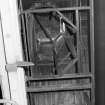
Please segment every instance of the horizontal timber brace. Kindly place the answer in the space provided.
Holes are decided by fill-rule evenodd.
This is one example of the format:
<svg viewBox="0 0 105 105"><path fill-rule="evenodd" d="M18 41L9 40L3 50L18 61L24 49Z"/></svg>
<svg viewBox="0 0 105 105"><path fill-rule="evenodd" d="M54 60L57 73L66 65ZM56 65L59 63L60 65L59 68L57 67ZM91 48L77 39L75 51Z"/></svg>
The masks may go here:
<svg viewBox="0 0 105 105"><path fill-rule="evenodd" d="M30 62L18 61L20 62L17 62L13 64L6 64L6 67L7 71L12 72L16 72L18 67L22 67L22 68L30 66L34 66L34 63Z"/></svg>

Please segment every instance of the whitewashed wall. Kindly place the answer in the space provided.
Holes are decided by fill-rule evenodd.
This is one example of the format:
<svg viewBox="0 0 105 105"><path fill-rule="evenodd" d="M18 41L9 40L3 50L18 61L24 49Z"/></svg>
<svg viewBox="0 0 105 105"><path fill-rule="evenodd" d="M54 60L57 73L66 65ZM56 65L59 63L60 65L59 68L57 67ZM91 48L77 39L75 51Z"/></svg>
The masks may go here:
<svg viewBox="0 0 105 105"><path fill-rule="evenodd" d="M3 76L5 85L3 86L4 91L8 92L7 93L7 95L5 94L3 94L5 98L6 95L6 98L10 98L9 95L9 89L8 87L6 89L5 84L7 86L8 86L7 76L7 74L5 70L5 66L6 62L8 64L13 64L17 62L17 61L21 61L23 60L22 57L21 39L20 37L19 28L17 9L16 0L0 0L0 10L2 23L3 33L4 34L0 33L0 64L2 68L0 68L0 70L3 70L3 72L5 75ZM15 101L20 105L27 105L26 95L25 88L24 77L24 73L23 69L20 68L16 71L18 72L10 72L8 73L10 85L11 99ZM6 52L4 55L4 47ZM4 41L4 46L3 43L3 39ZM2 52L2 57L1 54L1 50ZM0 74L2 75L1 71ZM6 57L6 59L3 58Z"/></svg>

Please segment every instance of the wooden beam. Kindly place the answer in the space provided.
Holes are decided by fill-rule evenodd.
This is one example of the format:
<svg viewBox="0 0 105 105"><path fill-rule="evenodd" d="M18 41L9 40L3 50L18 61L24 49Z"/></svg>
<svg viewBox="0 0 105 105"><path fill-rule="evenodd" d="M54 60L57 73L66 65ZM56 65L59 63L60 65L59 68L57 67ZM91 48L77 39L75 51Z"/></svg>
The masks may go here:
<svg viewBox="0 0 105 105"><path fill-rule="evenodd" d="M76 17L76 22L77 30L78 28L76 35L77 33L76 37L77 45L77 55L78 59L77 66L77 71L75 72L81 72L80 69L81 71L80 65L81 67L80 58L80 40L79 36L80 38L79 32L80 34L79 29L80 31L79 18L79 11L77 10L75 11Z"/></svg>
<svg viewBox="0 0 105 105"><path fill-rule="evenodd" d="M95 64L94 52L95 54L94 49L95 51L94 44L94 0L89 0L90 2L90 9L91 7L90 12L90 47L91 55L90 53L91 67L91 72L93 76L92 79L92 86L91 95L92 105L95 105L95 66L94 62Z"/></svg>
<svg viewBox="0 0 105 105"><path fill-rule="evenodd" d="M21 10L19 14L21 15L27 13L45 13L54 11L54 9L52 8L48 9L35 9L33 10L29 9L22 11ZM90 10L90 7L72 7L70 8L56 8L60 11L69 11L78 10L76 9L81 10Z"/></svg>
<svg viewBox="0 0 105 105"><path fill-rule="evenodd" d="M56 75L54 76L42 76L38 78L26 77L26 81L44 81L57 80L61 80L74 79L78 79L83 78L81 79L91 78L92 76L92 74L66 74L63 76Z"/></svg>
<svg viewBox="0 0 105 105"><path fill-rule="evenodd" d="M36 88L29 88L25 89L27 90L27 92L39 93L42 92L40 93L47 92L54 92L58 91L56 92L61 91L67 91L80 90L78 91L82 90L86 90L91 89L91 84L87 84L85 85L72 85L68 86L70 85L66 86L58 87L52 87L54 86L50 87Z"/></svg>
<svg viewBox="0 0 105 105"><path fill-rule="evenodd" d="M64 74L72 68L70 67L73 67L76 63L78 60L78 58L73 59L67 66L66 66L62 72L62 74Z"/></svg>
<svg viewBox="0 0 105 105"><path fill-rule="evenodd" d="M77 27L67 18L57 9L52 10L58 13L57 14L63 19L61 20L63 20L68 24L71 26L72 26L74 32L75 31L76 32L77 31Z"/></svg>

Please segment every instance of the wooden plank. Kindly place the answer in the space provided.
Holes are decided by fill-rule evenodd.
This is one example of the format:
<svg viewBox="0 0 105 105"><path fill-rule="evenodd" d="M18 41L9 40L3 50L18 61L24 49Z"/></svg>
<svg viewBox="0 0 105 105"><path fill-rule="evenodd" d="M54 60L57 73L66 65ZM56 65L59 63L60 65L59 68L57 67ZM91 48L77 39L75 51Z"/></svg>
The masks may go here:
<svg viewBox="0 0 105 105"><path fill-rule="evenodd" d="M67 91L80 90L86 90L91 89L91 84L87 84L85 85L72 85L68 86L56 87L50 87L36 88L27 88L26 91L29 92L33 92L38 93L43 92L41 93L46 92L54 92L58 91L56 92L61 91Z"/></svg>
<svg viewBox="0 0 105 105"><path fill-rule="evenodd" d="M78 58L76 58L70 62L64 69L62 72L62 74L65 74L69 69L70 71L70 69L74 64L75 66L75 64L78 60Z"/></svg>
<svg viewBox="0 0 105 105"><path fill-rule="evenodd" d="M94 58L94 49L95 51L94 46L94 0L89 0L90 4L90 9L91 7L90 12L90 39L91 53L90 57L91 61L91 72L93 76L92 77L92 83L91 96L92 105L95 105L95 66L94 61L95 63Z"/></svg>
<svg viewBox="0 0 105 105"><path fill-rule="evenodd" d="M62 19L63 20L69 24L71 26L72 26L75 32L77 31L77 27L67 18L57 9L52 10L56 12L57 12Z"/></svg>
<svg viewBox="0 0 105 105"><path fill-rule="evenodd" d="M91 78L92 76L92 74L66 74L63 76L56 75L54 76L44 76L46 77L42 76L38 78L26 77L26 81L40 81L53 80L60 80L69 79L73 79L86 78Z"/></svg>
<svg viewBox="0 0 105 105"><path fill-rule="evenodd" d="M20 37L24 39L24 42L21 44L27 45L25 47L25 51L23 50L25 54L24 59L25 57L25 60L29 61L28 48L27 35L25 34L27 34L26 30L25 19L24 20L25 16L23 15L20 17L22 21L21 25L22 23L22 27L19 28L23 28L23 33L21 33L22 36ZM20 2L20 11L23 11L22 1L20 0L19 0ZM18 13L18 15L19 15L19 14ZM19 20L20 20L20 19L19 18Z"/></svg>
<svg viewBox="0 0 105 105"><path fill-rule="evenodd" d="M20 14L31 13L45 13L54 11L54 9L52 8L47 9L49 8L45 9L35 9L33 10L29 9L22 11L21 10L19 14L22 15ZM63 8L56 8L60 11L69 11L78 10L76 9L81 10L90 10L90 7L86 6L88 7L77 7Z"/></svg>
<svg viewBox="0 0 105 105"><path fill-rule="evenodd" d="M81 68L80 70L80 61L79 50L80 46L79 39L79 13L78 12L80 11L76 10L75 13L76 11L75 15L76 13L76 19L77 31L76 42L77 40L77 54L78 58L77 67L77 71L75 72L80 72Z"/></svg>

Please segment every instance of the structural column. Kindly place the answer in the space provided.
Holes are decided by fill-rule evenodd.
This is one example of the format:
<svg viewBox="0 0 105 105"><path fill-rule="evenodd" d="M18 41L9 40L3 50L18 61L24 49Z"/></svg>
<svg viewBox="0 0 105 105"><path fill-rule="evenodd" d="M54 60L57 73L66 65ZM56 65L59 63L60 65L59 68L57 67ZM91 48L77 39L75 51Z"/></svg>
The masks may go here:
<svg viewBox="0 0 105 105"><path fill-rule="evenodd" d="M19 29L18 17L17 12L18 12L17 5L17 0L0 0L0 9L1 17L3 36L4 45L5 53L6 64L13 64L19 61L23 61L22 56L21 39ZM18 68L18 70L13 72L8 72L9 79L10 93L10 98L14 101L15 101L20 105L27 105L26 95L25 88L24 71L22 68Z"/></svg>

